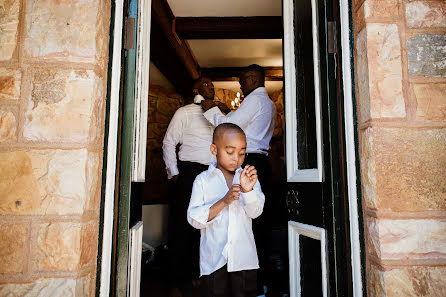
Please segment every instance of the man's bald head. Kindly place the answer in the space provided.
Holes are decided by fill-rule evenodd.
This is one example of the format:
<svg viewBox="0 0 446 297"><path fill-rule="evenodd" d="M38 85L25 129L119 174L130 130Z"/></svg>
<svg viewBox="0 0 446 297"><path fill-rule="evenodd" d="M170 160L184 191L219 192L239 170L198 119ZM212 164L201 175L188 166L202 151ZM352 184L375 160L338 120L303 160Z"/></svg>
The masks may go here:
<svg viewBox="0 0 446 297"><path fill-rule="evenodd" d="M265 83L265 73L264 68L256 64L253 64L249 66L240 74L239 81L243 94L246 96L259 87L264 87Z"/></svg>
<svg viewBox="0 0 446 297"><path fill-rule="evenodd" d="M259 80L263 87L264 86L265 78L265 72L263 68L259 65L255 64L252 64L248 66L244 72L244 73L249 75L253 75L259 79Z"/></svg>

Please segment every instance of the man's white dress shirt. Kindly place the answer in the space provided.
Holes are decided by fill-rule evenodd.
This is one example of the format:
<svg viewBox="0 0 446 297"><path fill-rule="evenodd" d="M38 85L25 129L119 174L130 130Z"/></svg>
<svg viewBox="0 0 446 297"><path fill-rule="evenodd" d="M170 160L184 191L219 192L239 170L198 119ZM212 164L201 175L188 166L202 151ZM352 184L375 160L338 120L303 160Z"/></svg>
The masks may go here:
<svg viewBox="0 0 446 297"><path fill-rule="evenodd" d="M252 191L245 193L241 192L240 199L234 201L220 212L215 218L208 222L210 207L226 195L229 189L222 172L217 168L215 163L211 163L208 169L197 176L195 180L187 213L187 219L190 224L201 231L200 246L200 276L210 274L227 264L227 272L255 269L259 268L256 246L252 230L252 221L262 213L265 199L258 180ZM240 174L243 169L239 168L235 173L233 184L240 184Z"/></svg>
<svg viewBox="0 0 446 297"><path fill-rule="evenodd" d="M247 96L246 96L236 111L228 113L225 117L217 107L213 107L204 113L204 117L215 126L217 126L222 123L228 122L236 124L244 130L247 138L247 153L256 153L267 154L269 147L269 143L273 134L275 125L276 111L275 105L269 97L265 88L263 87L258 87Z"/></svg>
<svg viewBox="0 0 446 297"><path fill-rule="evenodd" d="M216 160L209 149L212 142L212 136L214 128L204 117L202 107L198 103L205 99L200 95L194 97L194 103L180 108L176 111L170 122L163 141L163 157L166 167L169 179L178 174L179 172L177 164L176 145L180 144L178 155L179 160L194 162L207 165Z"/></svg>

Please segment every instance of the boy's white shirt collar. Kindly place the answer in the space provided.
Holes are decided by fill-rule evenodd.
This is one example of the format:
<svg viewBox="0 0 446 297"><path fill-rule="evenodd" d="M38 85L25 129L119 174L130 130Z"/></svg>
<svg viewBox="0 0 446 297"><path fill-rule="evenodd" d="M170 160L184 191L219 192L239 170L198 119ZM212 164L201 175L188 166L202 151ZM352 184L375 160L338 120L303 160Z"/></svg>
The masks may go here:
<svg viewBox="0 0 446 297"><path fill-rule="evenodd" d="M214 171L219 168L217 168L217 163L215 162L213 162L209 164L209 168L208 169L209 173L215 172ZM235 174L236 174L240 173L243 169L244 168L240 167L235 170Z"/></svg>
<svg viewBox="0 0 446 297"><path fill-rule="evenodd" d="M196 95L195 95L194 99L194 103L200 103L206 99L202 96L203 95L198 94Z"/></svg>

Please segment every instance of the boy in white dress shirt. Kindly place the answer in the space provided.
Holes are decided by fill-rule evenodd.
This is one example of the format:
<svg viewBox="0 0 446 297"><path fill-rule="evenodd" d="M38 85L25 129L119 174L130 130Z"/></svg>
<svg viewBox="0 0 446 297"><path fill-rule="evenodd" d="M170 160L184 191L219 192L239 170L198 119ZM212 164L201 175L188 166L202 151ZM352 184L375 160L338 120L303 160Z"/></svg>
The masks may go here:
<svg viewBox="0 0 446 297"><path fill-rule="evenodd" d="M247 165L241 169L245 156L247 143L245 134L239 126L231 123L225 123L216 127L213 134L213 142L211 146L211 151L216 157L217 162L209 165L209 169L198 175L195 180L187 213L187 219L190 224L201 231L200 246L200 270L202 294L205 297L222 297L226 296L239 297L256 297L257 271L259 267L256 247L252 229L252 220L258 217L262 213L265 199L258 181L257 171L253 166Z"/></svg>

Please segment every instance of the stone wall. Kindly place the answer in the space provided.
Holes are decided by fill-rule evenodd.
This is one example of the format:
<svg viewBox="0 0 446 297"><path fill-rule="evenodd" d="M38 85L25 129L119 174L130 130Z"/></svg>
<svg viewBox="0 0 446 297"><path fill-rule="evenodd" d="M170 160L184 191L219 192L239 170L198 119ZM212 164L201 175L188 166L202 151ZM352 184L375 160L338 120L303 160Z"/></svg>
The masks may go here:
<svg viewBox="0 0 446 297"><path fill-rule="evenodd" d="M362 192L366 241L367 275L368 296L446 296L446 163L446 1L380 0L353 0L353 10L355 39L356 83L358 111Z"/></svg>
<svg viewBox="0 0 446 297"><path fill-rule="evenodd" d="M163 159L162 142L169 123L175 112L178 108L184 105L184 99L177 93L169 91L162 87L155 85L150 85L149 90L149 106L148 119L146 169L146 182L136 184L138 193L141 197L144 204L168 203L168 196L169 184Z"/></svg>
<svg viewBox="0 0 446 297"><path fill-rule="evenodd" d="M2 0L0 7L0 296L94 296L95 285L104 126L104 115L108 54L110 1Z"/></svg>

